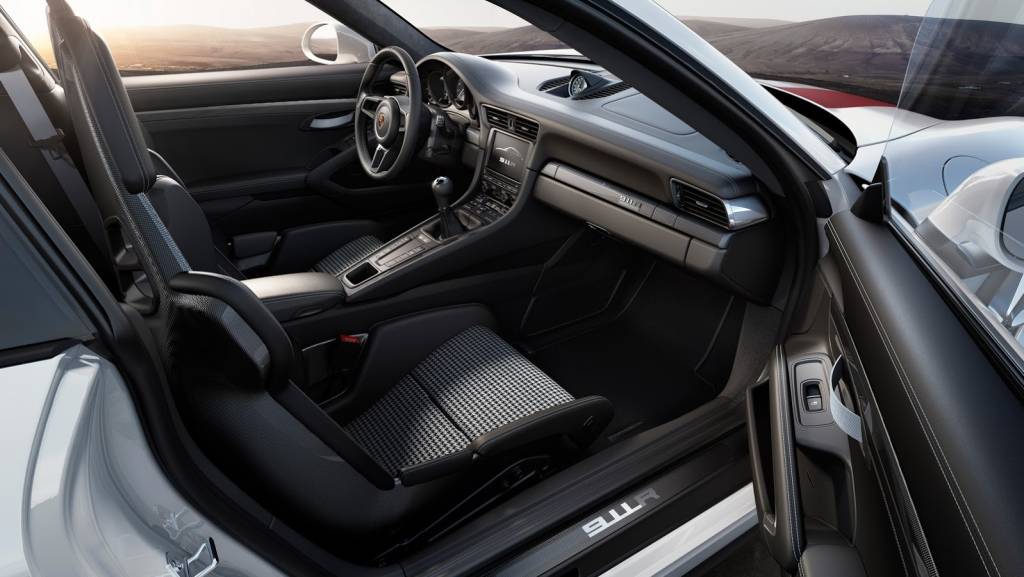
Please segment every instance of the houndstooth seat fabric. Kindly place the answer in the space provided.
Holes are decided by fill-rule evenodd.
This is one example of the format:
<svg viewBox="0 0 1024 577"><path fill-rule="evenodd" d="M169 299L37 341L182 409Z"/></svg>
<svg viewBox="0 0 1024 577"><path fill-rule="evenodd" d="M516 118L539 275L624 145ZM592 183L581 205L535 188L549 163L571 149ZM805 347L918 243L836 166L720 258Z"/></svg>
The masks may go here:
<svg viewBox="0 0 1024 577"><path fill-rule="evenodd" d="M474 439L498 428L541 411L574 401L574 397L492 331L484 326L474 326L460 333L440 346L368 410L346 425L346 430L385 470L394 473L408 467L453 454L466 449Z"/></svg>
<svg viewBox="0 0 1024 577"><path fill-rule="evenodd" d="M314 265L313 271L332 274L338 278L349 268L372 254L384 245L375 236L367 235L358 238L342 246Z"/></svg>

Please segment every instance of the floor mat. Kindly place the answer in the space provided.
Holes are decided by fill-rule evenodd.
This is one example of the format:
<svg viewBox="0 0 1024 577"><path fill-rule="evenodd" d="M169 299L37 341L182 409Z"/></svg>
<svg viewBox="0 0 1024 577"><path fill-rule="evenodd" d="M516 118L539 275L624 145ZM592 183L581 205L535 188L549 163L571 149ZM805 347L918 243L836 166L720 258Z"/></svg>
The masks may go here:
<svg viewBox="0 0 1024 577"><path fill-rule="evenodd" d="M695 369L703 358L731 301L730 297L721 289L666 265L660 265L655 268L626 311L616 319L590 332L550 344L532 353L531 359L574 396L601 395L611 402L615 411L614 419L606 430L610 442L671 420L711 400L717 393L715 386L698 376Z"/></svg>

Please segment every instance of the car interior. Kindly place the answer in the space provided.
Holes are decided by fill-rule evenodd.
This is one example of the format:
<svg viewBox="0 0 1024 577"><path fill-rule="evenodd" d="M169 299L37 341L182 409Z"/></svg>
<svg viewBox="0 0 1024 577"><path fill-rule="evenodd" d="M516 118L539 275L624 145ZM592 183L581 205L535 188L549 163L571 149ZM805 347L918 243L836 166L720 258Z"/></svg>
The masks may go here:
<svg viewBox="0 0 1024 577"><path fill-rule="evenodd" d="M368 571L400 565L405 574L474 571L655 477L660 497L695 509L750 482L745 425L747 388L764 381L796 267L786 202L740 161L630 85L593 62L552 57L482 57L442 51L416 60L399 45L380 49L369 63L250 72L122 78L102 38L62 0L50 0L50 30L58 62L57 81L13 29L4 29L0 69L20 71L61 139L42 147L14 97L0 96L1 147L138 324L140 340L158 361L188 442L199 449L196 467L221 488L225 500L246 504L282 539ZM68 167L77 167L90 192L88 202L67 191Z"/></svg>

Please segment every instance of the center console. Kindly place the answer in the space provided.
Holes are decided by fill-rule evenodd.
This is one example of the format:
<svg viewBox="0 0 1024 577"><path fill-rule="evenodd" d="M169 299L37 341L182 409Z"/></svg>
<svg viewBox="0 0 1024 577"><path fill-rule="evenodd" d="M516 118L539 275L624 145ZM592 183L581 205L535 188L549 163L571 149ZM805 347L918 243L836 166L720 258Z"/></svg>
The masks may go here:
<svg viewBox="0 0 1024 577"><path fill-rule="evenodd" d="M519 197L531 143L527 141L498 130L493 130L487 156L478 187L461 203L451 208L464 229L462 233L450 236L444 235L441 219L446 217L447 206L439 196L440 217L435 216L395 239L357 265L349 269L343 276L343 282L349 289L353 289L383 274L399 268L470 231L492 224L505 216L512 209Z"/></svg>
<svg viewBox="0 0 1024 577"><path fill-rule="evenodd" d="M459 216L467 228L471 229L493 222L506 214L514 204L518 198L530 143L514 136L495 130L481 181L479 193L475 195L459 208Z"/></svg>

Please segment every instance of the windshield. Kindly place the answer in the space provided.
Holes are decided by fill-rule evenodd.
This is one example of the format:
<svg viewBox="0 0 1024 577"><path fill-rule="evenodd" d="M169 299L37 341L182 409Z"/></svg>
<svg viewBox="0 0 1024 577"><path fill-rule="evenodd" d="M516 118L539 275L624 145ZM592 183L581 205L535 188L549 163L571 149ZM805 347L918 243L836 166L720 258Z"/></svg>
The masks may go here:
<svg viewBox="0 0 1024 577"><path fill-rule="evenodd" d="M381 1L437 43L451 51L473 54L485 54L566 49L566 45L557 39L507 11L485 0L436 0L429 2L418 0L383 0Z"/></svg>
<svg viewBox="0 0 1024 577"><path fill-rule="evenodd" d="M850 105L882 104L893 105L898 101L908 61L928 0L862 0L858 2L823 0L811 3L804 0L716 0L659 0L659 4L755 78L826 88L846 93ZM454 51L478 54L565 49L564 43L485 0L443 0L426 3L416 0L382 0L387 5L442 46ZM829 104L843 105L842 95L831 94ZM799 92L799 87L786 85L792 91Z"/></svg>

